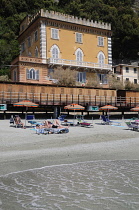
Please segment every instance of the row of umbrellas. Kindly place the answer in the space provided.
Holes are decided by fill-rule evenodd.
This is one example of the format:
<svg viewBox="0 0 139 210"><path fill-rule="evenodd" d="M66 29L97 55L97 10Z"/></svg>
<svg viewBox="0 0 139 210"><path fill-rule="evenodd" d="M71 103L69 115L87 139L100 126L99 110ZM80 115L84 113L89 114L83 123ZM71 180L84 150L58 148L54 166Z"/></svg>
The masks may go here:
<svg viewBox="0 0 139 210"><path fill-rule="evenodd" d="M28 100L24 100L13 104L13 106L17 106L26 107L26 111L27 109L27 107L37 107L40 105L35 103L34 103ZM78 104L71 104L66 106L63 108L65 109L77 111L75 110L83 110L86 108ZM106 105L99 108L100 112L101 110L109 112L111 110L116 110L119 108L111 105ZM137 107L131 108L131 111L139 111L139 106Z"/></svg>
<svg viewBox="0 0 139 210"><path fill-rule="evenodd" d="M13 106L17 106L26 107L26 114L27 112L28 107L37 107L40 105L35 103L34 103L28 100L24 100L13 104ZM78 110L83 110L86 108L78 104L71 104L64 107L64 109L70 110L74 110L74 112ZM119 108L111 105L106 105L99 108L100 112L101 110L105 111L109 113L109 111L113 110L117 110ZM139 107L135 107L130 109L132 110L130 111L134 111L139 112Z"/></svg>

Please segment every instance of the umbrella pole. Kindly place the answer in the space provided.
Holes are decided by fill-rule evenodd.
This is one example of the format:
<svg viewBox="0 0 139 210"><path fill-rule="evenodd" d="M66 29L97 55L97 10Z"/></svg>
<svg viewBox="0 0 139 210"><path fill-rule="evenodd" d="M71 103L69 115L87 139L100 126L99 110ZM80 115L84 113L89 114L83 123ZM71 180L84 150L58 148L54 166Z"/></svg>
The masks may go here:
<svg viewBox="0 0 139 210"><path fill-rule="evenodd" d="M25 126L26 128L26 124L27 112L28 107L26 106L25 119Z"/></svg>
<svg viewBox="0 0 139 210"><path fill-rule="evenodd" d="M73 125L75 124L75 108L74 110L74 114Z"/></svg>

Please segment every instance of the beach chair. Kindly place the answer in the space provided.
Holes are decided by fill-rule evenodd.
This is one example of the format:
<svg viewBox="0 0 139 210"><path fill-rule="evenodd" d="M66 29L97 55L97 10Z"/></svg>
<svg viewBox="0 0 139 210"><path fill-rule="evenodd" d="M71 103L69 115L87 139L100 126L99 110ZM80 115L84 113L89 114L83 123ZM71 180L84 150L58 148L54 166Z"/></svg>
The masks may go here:
<svg viewBox="0 0 139 210"><path fill-rule="evenodd" d="M134 122L125 122L126 126L127 124L128 129L136 131L135 130L137 131L139 128L138 124L137 124Z"/></svg>
<svg viewBox="0 0 139 210"><path fill-rule="evenodd" d="M94 123L82 122L78 124L82 127L90 128L94 127L93 124Z"/></svg>
<svg viewBox="0 0 139 210"><path fill-rule="evenodd" d="M26 115L26 120L34 120L35 118L35 116L33 115Z"/></svg>
<svg viewBox="0 0 139 210"><path fill-rule="evenodd" d="M64 121L67 115L62 115L57 118L61 121Z"/></svg>
<svg viewBox="0 0 139 210"><path fill-rule="evenodd" d="M108 120L110 119L106 116L102 115L101 116L101 120L102 120L101 124L111 125L112 124L116 124L120 126L122 124L120 122Z"/></svg>
<svg viewBox="0 0 139 210"><path fill-rule="evenodd" d="M12 123L13 126L14 124L14 119L13 115L11 115L10 120L10 127Z"/></svg>
<svg viewBox="0 0 139 210"><path fill-rule="evenodd" d="M68 133L69 131L69 129L67 128L42 128L40 129L36 128L35 131L36 129L36 134L39 134L37 135L42 134L46 134L44 135L49 134L59 134Z"/></svg>

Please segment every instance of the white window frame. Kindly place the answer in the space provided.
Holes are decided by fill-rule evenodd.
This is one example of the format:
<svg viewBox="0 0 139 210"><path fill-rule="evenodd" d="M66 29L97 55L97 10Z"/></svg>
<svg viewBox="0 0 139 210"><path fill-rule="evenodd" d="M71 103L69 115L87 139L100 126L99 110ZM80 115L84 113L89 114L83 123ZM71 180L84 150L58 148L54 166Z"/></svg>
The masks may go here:
<svg viewBox="0 0 139 210"><path fill-rule="evenodd" d="M35 80L39 80L39 70L36 70L32 68L29 70L28 68L26 71L27 76L26 74L27 78L28 79Z"/></svg>
<svg viewBox="0 0 139 210"><path fill-rule="evenodd" d="M76 60L78 65L82 65L83 61L83 55L84 57L83 51L79 48L78 48L75 53L76 57Z"/></svg>
<svg viewBox="0 0 139 210"><path fill-rule="evenodd" d="M108 74L98 74L99 80L100 80L100 84L108 84L107 75Z"/></svg>
<svg viewBox="0 0 139 210"><path fill-rule="evenodd" d="M98 63L101 64L105 64L105 56L103 52L99 52L97 58L98 56Z"/></svg>
<svg viewBox="0 0 139 210"><path fill-rule="evenodd" d="M82 83L86 83L86 72L78 72L77 77L77 81Z"/></svg>
<svg viewBox="0 0 139 210"><path fill-rule="evenodd" d="M51 37L52 39L56 39L59 40L59 29L53 28L51 28Z"/></svg>
<svg viewBox="0 0 139 210"><path fill-rule="evenodd" d="M126 71L126 73L129 73L129 67L125 67Z"/></svg>
<svg viewBox="0 0 139 210"><path fill-rule="evenodd" d="M57 45L53 45L51 48L51 56L53 60L53 62L57 62L57 61L59 58L60 51Z"/></svg>
<svg viewBox="0 0 139 210"><path fill-rule="evenodd" d="M98 46L104 46L104 37L100 36L98 36Z"/></svg>
<svg viewBox="0 0 139 210"><path fill-rule="evenodd" d="M137 79L134 79L134 84L137 84Z"/></svg>
<svg viewBox="0 0 139 210"><path fill-rule="evenodd" d="M134 68L134 74L138 73L137 72L137 68Z"/></svg>
<svg viewBox="0 0 139 210"><path fill-rule="evenodd" d="M76 42L79 43L83 43L82 33L75 32L77 33L75 33L76 35Z"/></svg>
<svg viewBox="0 0 139 210"><path fill-rule="evenodd" d="M49 68L48 71L48 77L51 79L53 79L51 73L54 73L54 69L53 68Z"/></svg>

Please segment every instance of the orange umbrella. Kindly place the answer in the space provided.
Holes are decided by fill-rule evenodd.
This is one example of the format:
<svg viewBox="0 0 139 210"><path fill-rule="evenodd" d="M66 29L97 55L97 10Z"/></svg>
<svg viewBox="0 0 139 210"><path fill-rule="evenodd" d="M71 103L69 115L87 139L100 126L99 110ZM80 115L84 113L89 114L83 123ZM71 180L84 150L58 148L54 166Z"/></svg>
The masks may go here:
<svg viewBox="0 0 139 210"><path fill-rule="evenodd" d="M139 112L139 106L137 107L132 108L129 110Z"/></svg>
<svg viewBox="0 0 139 210"><path fill-rule="evenodd" d="M109 113L110 109L111 110L117 110L119 108L111 105L106 105L99 108L99 110L101 110L105 111ZM108 118L109 116L109 115L108 113Z"/></svg>
<svg viewBox="0 0 139 210"><path fill-rule="evenodd" d="M107 105L100 107L99 110L109 111L110 110L117 110L118 108L119 107L115 107L111 105Z"/></svg>
<svg viewBox="0 0 139 210"><path fill-rule="evenodd" d="M138 119L139 117L139 106L132 108L129 110L133 111L138 112Z"/></svg>
<svg viewBox="0 0 139 210"><path fill-rule="evenodd" d="M38 107L39 105L32 102L28 100L24 100L13 104L13 106L17 106L28 107Z"/></svg>
<svg viewBox="0 0 139 210"><path fill-rule="evenodd" d="M82 106L77 104L71 104L66 106L65 105L64 109L72 110L76 111L74 110L84 110L86 108Z"/></svg>
<svg viewBox="0 0 139 210"><path fill-rule="evenodd" d="M37 107L40 105L35 103L34 103L28 100L23 100L21 101L13 104L13 106L27 107L26 108L26 113L27 115L27 108L30 107ZM25 127L26 125L26 116L25 117Z"/></svg>
<svg viewBox="0 0 139 210"><path fill-rule="evenodd" d="M74 119L75 117L75 111L78 110L84 110L86 108L78 104L71 104L66 106L65 105L64 109L73 110L74 110Z"/></svg>

